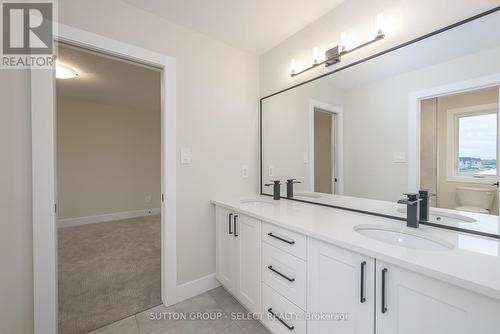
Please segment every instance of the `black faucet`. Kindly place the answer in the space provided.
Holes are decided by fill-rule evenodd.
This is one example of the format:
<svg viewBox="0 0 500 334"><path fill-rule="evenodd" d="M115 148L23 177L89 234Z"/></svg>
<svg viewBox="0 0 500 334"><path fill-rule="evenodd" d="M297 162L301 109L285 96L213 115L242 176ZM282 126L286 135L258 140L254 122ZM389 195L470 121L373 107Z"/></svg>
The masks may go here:
<svg viewBox="0 0 500 334"><path fill-rule="evenodd" d="M407 198L399 200L398 203L401 204L406 204L407 206L407 227L418 228L419 226L419 217L420 219L419 210L419 202L422 200L417 196L420 196L416 193L404 193L403 195L407 196Z"/></svg>
<svg viewBox="0 0 500 334"><path fill-rule="evenodd" d="M287 179L287 198L293 198L293 185L296 183L300 183L302 182L295 180L297 179Z"/></svg>
<svg viewBox="0 0 500 334"><path fill-rule="evenodd" d="M428 190L419 190L419 197L421 200L419 211L420 212L419 217L420 217L420 221L429 221L429 211L430 211L429 207L429 203L430 197L436 196L435 194L431 194Z"/></svg>
<svg viewBox="0 0 500 334"><path fill-rule="evenodd" d="M273 183L265 184L266 188L268 186L273 186L273 199L276 200L280 200L281 196L281 191L280 187L281 185L281 181L279 180L272 180Z"/></svg>

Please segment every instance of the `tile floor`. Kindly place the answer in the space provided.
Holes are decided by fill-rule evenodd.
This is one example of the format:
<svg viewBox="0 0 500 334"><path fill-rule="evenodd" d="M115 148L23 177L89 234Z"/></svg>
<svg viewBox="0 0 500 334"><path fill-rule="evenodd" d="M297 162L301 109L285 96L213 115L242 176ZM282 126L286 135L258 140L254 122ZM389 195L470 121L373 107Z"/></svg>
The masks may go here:
<svg viewBox="0 0 500 334"><path fill-rule="evenodd" d="M169 334L173 333L178 334L267 334L270 332L255 320L233 320L231 316L232 312L241 312L246 314L247 312L224 288L220 287L170 307L158 306L133 316L94 331L88 334ZM187 314L196 314L196 312L207 312L213 315L222 314L221 318L217 320L179 320L169 319L165 314L173 315L176 312L184 312ZM151 319L153 313L157 319Z"/></svg>

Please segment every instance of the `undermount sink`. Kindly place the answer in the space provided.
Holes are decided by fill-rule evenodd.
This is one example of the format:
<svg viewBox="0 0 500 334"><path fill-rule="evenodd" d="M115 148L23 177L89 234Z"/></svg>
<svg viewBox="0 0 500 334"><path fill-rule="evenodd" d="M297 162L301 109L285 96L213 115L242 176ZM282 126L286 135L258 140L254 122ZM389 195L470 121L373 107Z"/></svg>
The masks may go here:
<svg viewBox="0 0 500 334"><path fill-rule="evenodd" d="M386 226L368 225L359 225L354 227L355 231L367 237L386 243L393 245L409 248L422 250L441 251L449 250L453 248L453 245L443 240L436 238L418 230L410 231L409 228L402 228Z"/></svg>
<svg viewBox="0 0 500 334"><path fill-rule="evenodd" d="M301 197L316 198L320 198L323 197L319 194L310 192L295 192L294 197Z"/></svg>
<svg viewBox="0 0 500 334"><path fill-rule="evenodd" d="M272 206L278 204L270 200L262 199L243 199L245 200L241 200L240 203L249 205L257 207L270 206Z"/></svg>
<svg viewBox="0 0 500 334"><path fill-rule="evenodd" d="M451 213L438 212L431 209L429 213L429 222L436 223L472 223L476 222L476 220L472 218L463 215ZM401 208L397 210L400 213L404 213L405 215L407 211L406 208Z"/></svg>

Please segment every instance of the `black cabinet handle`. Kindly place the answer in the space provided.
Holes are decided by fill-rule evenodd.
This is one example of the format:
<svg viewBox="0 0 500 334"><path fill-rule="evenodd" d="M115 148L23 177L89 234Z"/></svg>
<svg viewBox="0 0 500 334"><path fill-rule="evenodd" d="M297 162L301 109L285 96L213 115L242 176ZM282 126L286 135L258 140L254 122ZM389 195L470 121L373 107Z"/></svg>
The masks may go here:
<svg viewBox="0 0 500 334"><path fill-rule="evenodd" d="M387 271L388 271L385 267L382 271L382 283L381 281L382 286L381 307L381 311L382 313L386 313L387 312L386 297L386 279Z"/></svg>
<svg viewBox="0 0 500 334"><path fill-rule="evenodd" d="M272 267L272 265L268 266L268 269L280 276L291 282L294 282L295 280L295 278L291 278L281 273Z"/></svg>
<svg viewBox="0 0 500 334"><path fill-rule="evenodd" d="M240 235L238 234L237 233L237 221L238 215L234 215L234 220L233 218L234 226L234 237L238 237Z"/></svg>
<svg viewBox="0 0 500 334"><path fill-rule="evenodd" d="M267 310L269 314L270 314L282 324L290 331L293 331L295 327L288 324L278 316L274 313L273 312L272 308L270 308Z"/></svg>
<svg viewBox="0 0 500 334"><path fill-rule="evenodd" d="M229 214L228 223L228 228L229 230L228 232L231 236L233 233L233 232L231 228L232 219L233 213L231 213Z"/></svg>
<svg viewBox="0 0 500 334"><path fill-rule="evenodd" d="M268 232L268 236L269 236L276 239L284 242L291 245L295 244L295 241L292 240L292 241L284 239L284 238L274 235L271 231L269 234Z"/></svg>
<svg viewBox="0 0 500 334"><path fill-rule="evenodd" d="M366 261L362 261L364 262L361 262L361 268L360 287L360 302L362 303L366 302L365 291L365 273Z"/></svg>

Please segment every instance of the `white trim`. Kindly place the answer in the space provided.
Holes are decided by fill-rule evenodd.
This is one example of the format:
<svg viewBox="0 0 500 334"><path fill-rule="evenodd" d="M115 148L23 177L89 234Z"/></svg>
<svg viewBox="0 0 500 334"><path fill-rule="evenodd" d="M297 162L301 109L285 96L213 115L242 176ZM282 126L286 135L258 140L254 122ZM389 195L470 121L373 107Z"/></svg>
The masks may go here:
<svg viewBox="0 0 500 334"><path fill-rule="evenodd" d="M458 126L458 118L462 116L466 116L492 114L497 114L498 110L498 106L497 102L492 104L485 104L461 108L449 109L446 112L446 167L446 181L451 182L478 183L483 183L490 184L498 179L498 175L490 175L480 176L472 174L470 175L466 175L458 173L456 164L458 156L458 132L456 131Z"/></svg>
<svg viewBox="0 0 500 334"><path fill-rule="evenodd" d="M56 221L54 211L55 195L54 104L54 79L53 70L32 69L31 74L32 127L33 222L34 313L34 334L57 334L57 256ZM162 300L165 305L172 305L179 301L177 293L176 244L176 62L174 58L82 30L59 24L55 38L61 41L153 65L162 68L162 182L161 189L166 198L162 206Z"/></svg>
<svg viewBox="0 0 500 334"><path fill-rule="evenodd" d="M344 190L343 177L343 119L343 107L333 105L312 99L310 99L309 102L309 173L310 191L314 193L314 112L316 108L329 112L336 115L334 132L336 137L331 139L335 141L334 151L335 155L334 158L335 166L333 167L336 175L332 176L337 178L337 183L332 181L332 189L335 194L342 195Z"/></svg>
<svg viewBox="0 0 500 334"><path fill-rule="evenodd" d="M152 208L150 209L136 210L97 215L80 217L72 218L58 219L57 222L58 228L62 228L69 227L99 223L119 220L142 217L153 215L157 215L161 213L161 208Z"/></svg>
<svg viewBox="0 0 500 334"><path fill-rule="evenodd" d="M495 74L481 77L473 79L440 86L420 91L410 93L408 99L408 191L413 192L418 191L420 183L420 144L421 100L452 94L468 91L492 87L500 85L500 73Z"/></svg>
<svg viewBox="0 0 500 334"><path fill-rule="evenodd" d="M221 284L216 278L216 274L214 273L208 275L177 286L177 298L180 300L185 300L198 295L215 288L219 287Z"/></svg>
<svg viewBox="0 0 500 334"><path fill-rule="evenodd" d="M54 74L52 70L31 70L31 110L32 132L32 174L33 260L34 330L35 334L50 334L57 333L57 231L55 221L55 142L53 134L55 126L54 107Z"/></svg>

